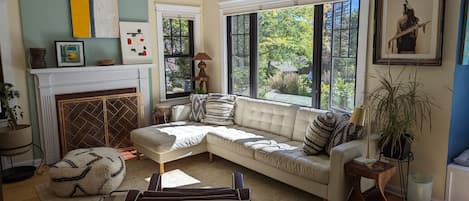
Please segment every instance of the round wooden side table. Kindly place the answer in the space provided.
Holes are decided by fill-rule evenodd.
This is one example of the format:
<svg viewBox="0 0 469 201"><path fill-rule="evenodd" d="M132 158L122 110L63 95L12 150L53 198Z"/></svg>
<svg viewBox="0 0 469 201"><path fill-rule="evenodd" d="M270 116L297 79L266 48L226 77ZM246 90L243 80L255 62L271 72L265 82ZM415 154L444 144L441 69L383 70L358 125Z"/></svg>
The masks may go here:
<svg viewBox="0 0 469 201"><path fill-rule="evenodd" d="M379 161L370 166L364 165L356 162L352 161L345 165L345 174L352 177L352 183L353 187L351 195L348 201L387 201L384 191L385 187L390 180L395 174L397 169L394 165L387 163ZM376 187L362 193L361 188L361 177L372 179L376 181Z"/></svg>

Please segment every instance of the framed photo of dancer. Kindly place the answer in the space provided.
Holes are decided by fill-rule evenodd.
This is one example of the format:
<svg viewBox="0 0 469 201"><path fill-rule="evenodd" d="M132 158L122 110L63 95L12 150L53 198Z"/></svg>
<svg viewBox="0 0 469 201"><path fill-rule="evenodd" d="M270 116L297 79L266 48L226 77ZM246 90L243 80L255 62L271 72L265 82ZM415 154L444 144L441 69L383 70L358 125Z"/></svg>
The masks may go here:
<svg viewBox="0 0 469 201"><path fill-rule="evenodd" d="M442 61L442 48L444 8L444 0L375 0L375 23L373 64L396 65L417 65L440 66Z"/></svg>

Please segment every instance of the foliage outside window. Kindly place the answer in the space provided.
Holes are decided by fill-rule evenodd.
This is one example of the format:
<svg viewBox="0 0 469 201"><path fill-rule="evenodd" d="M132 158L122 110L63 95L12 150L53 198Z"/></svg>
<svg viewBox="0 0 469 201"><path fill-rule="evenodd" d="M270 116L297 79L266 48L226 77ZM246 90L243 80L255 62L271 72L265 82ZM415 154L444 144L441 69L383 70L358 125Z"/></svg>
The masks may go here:
<svg viewBox="0 0 469 201"><path fill-rule="evenodd" d="M230 83L228 83L230 92L235 94L325 109L334 109L346 111L353 111L355 96L355 85L357 54L359 0L349 0L342 2L314 6L310 5L266 11L253 14L238 15L228 17L228 32L229 72ZM322 25L322 29L313 28L318 24ZM315 41L320 34L322 40ZM313 52L318 49L322 51ZM315 102L315 98L319 100Z"/></svg>
<svg viewBox="0 0 469 201"><path fill-rule="evenodd" d="M173 98L187 96L189 95L193 88L193 80L192 82L194 65L192 60L194 53L193 28L193 23L191 20L183 19L163 18L164 57L166 98Z"/></svg>

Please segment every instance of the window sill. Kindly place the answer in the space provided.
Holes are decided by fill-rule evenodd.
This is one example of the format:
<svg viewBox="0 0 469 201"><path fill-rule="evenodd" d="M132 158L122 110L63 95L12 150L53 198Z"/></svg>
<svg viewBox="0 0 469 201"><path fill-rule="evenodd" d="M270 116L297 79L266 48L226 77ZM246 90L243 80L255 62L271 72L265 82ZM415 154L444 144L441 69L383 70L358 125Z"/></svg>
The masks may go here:
<svg viewBox="0 0 469 201"><path fill-rule="evenodd" d="M161 98L160 103L164 103L172 105L185 104L190 102L190 100L189 96L184 96L186 97L182 97L167 99L162 99Z"/></svg>

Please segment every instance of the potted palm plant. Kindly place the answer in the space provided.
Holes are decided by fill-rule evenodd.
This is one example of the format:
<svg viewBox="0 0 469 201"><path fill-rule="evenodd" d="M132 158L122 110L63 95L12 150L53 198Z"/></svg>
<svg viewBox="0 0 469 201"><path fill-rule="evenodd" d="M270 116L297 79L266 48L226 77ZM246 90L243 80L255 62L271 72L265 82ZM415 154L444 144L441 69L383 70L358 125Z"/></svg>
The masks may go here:
<svg viewBox="0 0 469 201"><path fill-rule="evenodd" d="M410 73L408 80L401 79L404 69L394 78L389 69L387 73L379 75L377 78L380 85L371 92L368 97L373 114L372 114L375 121L375 128L381 135L379 142L381 153L386 157L401 160L405 159L409 154L411 147L416 135L422 132L426 121L428 121L428 126L431 131L431 121L433 101L430 96L423 92L421 83L417 79L417 72Z"/></svg>
<svg viewBox="0 0 469 201"><path fill-rule="evenodd" d="M7 156L17 155L26 152L30 150L32 146L32 134L30 125L18 124L18 120L23 117L23 112L21 111L21 107L15 104L11 105L12 100L20 97L19 91L15 90L13 85L9 83L0 83L0 95L1 109L4 113L4 118L5 116L8 122L8 127L0 128L0 154Z"/></svg>

